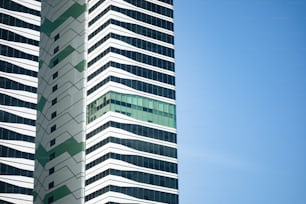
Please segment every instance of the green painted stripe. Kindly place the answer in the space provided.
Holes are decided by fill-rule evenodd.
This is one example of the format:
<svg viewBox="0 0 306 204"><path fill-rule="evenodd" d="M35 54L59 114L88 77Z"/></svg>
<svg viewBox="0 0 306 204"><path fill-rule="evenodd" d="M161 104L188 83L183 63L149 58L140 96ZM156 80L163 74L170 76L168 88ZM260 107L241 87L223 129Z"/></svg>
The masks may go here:
<svg viewBox="0 0 306 204"><path fill-rule="evenodd" d="M37 108L36 109L41 112L42 112L43 109L47 101L45 97L43 96L41 96L37 105Z"/></svg>
<svg viewBox="0 0 306 204"><path fill-rule="evenodd" d="M62 186L45 195L44 200L43 198L43 203L46 204L50 203L48 201L48 199L51 197L53 197L53 200L54 202L72 193L65 184L64 186Z"/></svg>
<svg viewBox="0 0 306 204"><path fill-rule="evenodd" d="M57 64L59 63L68 56L75 50L72 46L69 45L64 49L51 59L49 65L48 64L49 68L53 68L56 64L54 64L57 60Z"/></svg>
<svg viewBox="0 0 306 204"><path fill-rule="evenodd" d="M40 70L44 62L43 60L39 60L39 68Z"/></svg>
<svg viewBox="0 0 306 204"><path fill-rule="evenodd" d="M87 9L87 8L86 4L81 5L77 3L75 3L61 15L53 22L52 23L49 19L45 18L43 23L41 26L41 32L45 33L46 35L50 36L51 33L62 24L70 17L71 17L75 19L77 18L84 13Z"/></svg>
<svg viewBox="0 0 306 204"><path fill-rule="evenodd" d="M56 157L64 153L64 152L68 152L71 156L73 156L80 152L85 150L85 143L82 142L78 143L72 136L71 138L67 140L63 143L62 143L54 148L55 149L50 150L51 155L54 151Z"/></svg>
<svg viewBox="0 0 306 204"><path fill-rule="evenodd" d="M34 191L33 192L33 200L35 201L37 197L38 193Z"/></svg>
<svg viewBox="0 0 306 204"><path fill-rule="evenodd" d="M36 160L44 167L49 160L49 155L47 151L40 145L39 146L36 150L35 153L35 160Z"/></svg>
<svg viewBox="0 0 306 204"><path fill-rule="evenodd" d="M79 72L83 72L86 68L87 66L87 62L84 60L82 61L77 65L75 67Z"/></svg>
<svg viewBox="0 0 306 204"><path fill-rule="evenodd" d="M54 148L47 152L43 146L41 145L40 144L35 153L35 159L44 167L49 160L49 156L54 153L55 153L55 157L56 157L66 152L70 154L70 156L73 156L79 153L80 152L85 150L85 143L82 142L78 143L72 136L71 138L60 144Z"/></svg>

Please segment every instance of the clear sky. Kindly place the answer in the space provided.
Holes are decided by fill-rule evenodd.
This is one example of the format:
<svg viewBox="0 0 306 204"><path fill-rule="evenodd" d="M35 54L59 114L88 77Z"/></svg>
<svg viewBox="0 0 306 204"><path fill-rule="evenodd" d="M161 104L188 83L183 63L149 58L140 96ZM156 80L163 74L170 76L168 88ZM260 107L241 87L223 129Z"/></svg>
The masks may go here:
<svg viewBox="0 0 306 204"><path fill-rule="evenodd" d="M306 0L174 0L175 4L176 69L179 164L180 190L180 204L306 204Z"/></svg>

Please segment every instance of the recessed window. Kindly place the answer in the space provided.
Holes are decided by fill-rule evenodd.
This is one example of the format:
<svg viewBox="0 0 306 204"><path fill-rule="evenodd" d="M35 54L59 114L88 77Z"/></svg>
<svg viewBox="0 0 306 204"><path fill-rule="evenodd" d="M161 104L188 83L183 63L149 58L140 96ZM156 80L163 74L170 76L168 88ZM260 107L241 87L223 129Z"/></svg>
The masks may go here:
<svg viewBox="0 0 306 204"><path fill-rule="evenodd" d="M52 92L55 92L58 88L58 86L56 85L52 87Z"/></svg>
<svg viewBox="0 0 306 204"><path fill-rule="evenodd" d="M59 59L58 58L53 61L53 66L55 66L59 63Z"/></svg>
<svg viewBox="0 0 306 204"><path fill-rule="evenodd" d="M52 182L54 181L50 182L48 186L50 190L51 189L54 187L54 182Z"/></svg>
<svg viewBox="0 0 306 204"><path fill-rule="evenodd" d="M51 119L55 118L57 116L57 112L56 111L51 114Z"/></svg>
<svg viewBox="0 0 306 204"><path fill-rule="evenodd" d="M55 49L54 47L54 54L58 52L59 51L59 47L58 45Z"/></svg>
<svg viewBox="0 0 306 204"><path fill-rule="evenodd" d="M60 34L56 34L58 35L55 35L54 40L55 41L56 41L60 38Z"/></svg>
<svg viewBox="0 0 306 204"><path fill-rule="evenodd" d="M54 167L53 167L49 169L49 175L53 174L55 170Z"/></svg>
<svg viewBox="0 0 306 204"><path fill-rule="evenodd" d="M55 145L56 140L54 139L53 138L50 142L50 147L54 145Z"/></svg>
<svg viewBox="0 0 306 204"><path fill-rule="evenodd" d="M54 197L52 196L51 195L48 199L48 204L50 204L54 202Z"/></svg>
<svg viewBox="0 0 306 204"><path fill-rule="evenodd" d="M53 153L49 155L49 159L50 161L54 159L55 157L55 153L53 151Z"/></svg>
<svg viewBox="0 0 306 204"><path fill-rule="evenodd" d="M57 102L57 98L53 99L51 103L53 104L51 105L55 105Z"/></svg>
<svg viewBox="0 0 306 204"><path fill-rule="evenodd" d="M58 76L58 72L55 72L53 75L53 79L57 78Z"/></svg>
<svg viewBox="0 0 306 204"><path fill-rule="evenodd" d="M56 125L53 125L50 129L50 131L51 133L55 131L56 129Z"/></svg>

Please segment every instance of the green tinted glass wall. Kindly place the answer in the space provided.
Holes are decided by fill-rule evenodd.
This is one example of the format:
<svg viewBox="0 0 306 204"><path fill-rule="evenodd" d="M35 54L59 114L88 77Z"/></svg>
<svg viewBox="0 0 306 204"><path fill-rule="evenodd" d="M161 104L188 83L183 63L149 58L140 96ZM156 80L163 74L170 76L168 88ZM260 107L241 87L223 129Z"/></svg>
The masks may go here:
<svg viewBox="0 0 306 204"><path fill-rule="evenodd" d="M87 106L87 123L90 123L104 114L109 111L117 112L131 117L135 119L147 122L151 122L157 124L175 128L176 126L175 105L160 101L151 99L144 97L135 95L125 94L113 92L108 92L108 93L100 97L96 100Z"/></svg>

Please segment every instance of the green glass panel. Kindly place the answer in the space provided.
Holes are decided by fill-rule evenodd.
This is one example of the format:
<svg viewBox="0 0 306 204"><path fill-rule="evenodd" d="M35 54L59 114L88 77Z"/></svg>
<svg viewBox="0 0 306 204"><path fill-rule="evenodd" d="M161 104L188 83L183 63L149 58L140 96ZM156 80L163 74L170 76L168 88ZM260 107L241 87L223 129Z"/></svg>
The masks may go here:
<svg viewBox="0 0 306 204"><path fill-rule="evenodd" d="M100 117L108 111L111 111L120 113L142 121L149 122L170 127L176 127L176 123L175 120L176 118L174 113L169 113L169 108L175 109L175 105L160 101L146 98L141 96L133 95L129 94L125 94L114 92L109 92L87 106L87 123L89 123ZM166 110L167 112L163 111Z"/></svg>

